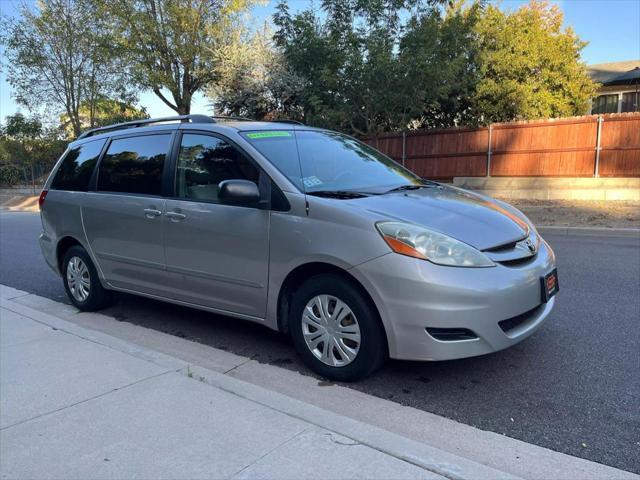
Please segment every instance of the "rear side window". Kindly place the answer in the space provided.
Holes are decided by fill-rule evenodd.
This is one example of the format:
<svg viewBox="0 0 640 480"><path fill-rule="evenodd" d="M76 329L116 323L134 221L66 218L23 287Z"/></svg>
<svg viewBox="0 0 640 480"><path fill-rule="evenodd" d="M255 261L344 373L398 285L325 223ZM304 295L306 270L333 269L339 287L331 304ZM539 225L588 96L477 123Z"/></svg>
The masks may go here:
<svg viewBox="0 0 640 480"><path fill-rule="evenodd" d="M73 191L87 191L89 182L96 162L104 145L105 140L97 140L82 144L69 150L62 162L51 184L51 189Z"/></svg>
<svg viewBox="0 0 640 480"><path fill-rule="evenodd" d="M100 164L98 178L98 190L102 191L152 195L162 195L162 181L163 169L171 138L171 134L161 134L117 139L113 140Z"/></svg>

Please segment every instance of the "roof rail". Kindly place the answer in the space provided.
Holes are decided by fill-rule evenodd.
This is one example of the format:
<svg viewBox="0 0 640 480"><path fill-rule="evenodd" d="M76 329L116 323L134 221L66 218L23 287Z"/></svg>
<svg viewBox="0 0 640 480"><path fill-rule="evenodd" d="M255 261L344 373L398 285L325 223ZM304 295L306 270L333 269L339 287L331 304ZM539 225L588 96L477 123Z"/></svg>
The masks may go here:
<svg viewBox="0 0 640 480"><path fill-rule="evenodd" d="M284 119L278 119L274 120L271 120L271 122L278 123L297 124L298 125L305 125L304 123L296 120Z"/></svg>
<svg viewBox="0 0 640 480"><path fill-rule="evenodd" d="M77 138L77 140L89 137L94 135L111 131L133 128L160 123L174 121L198 123L216 123L215 119L209 116L198 114L194 114L192 115L184 115L144 119L127 122L91 129L84 132Z"/></svg>
<svg viewBox="0 0 640 480"><path fill-rule="evenodd" d="M250 118L238 116L229 116L219 115L215 115L210 118L221 120L243 121L254 121L256 120Z"/></svg>

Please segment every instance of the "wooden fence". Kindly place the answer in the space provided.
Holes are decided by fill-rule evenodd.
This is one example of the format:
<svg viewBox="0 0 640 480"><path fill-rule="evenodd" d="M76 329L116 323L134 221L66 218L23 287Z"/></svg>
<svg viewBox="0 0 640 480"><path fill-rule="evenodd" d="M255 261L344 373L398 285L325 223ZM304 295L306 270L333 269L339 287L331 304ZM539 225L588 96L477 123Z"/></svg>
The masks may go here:
<svg viewBox="0 0 640 480"><path fill-rule="evenodd" d="M488 127L475 129L457 128L388 134L365 140L424 178L449 179L456 177L506 176L587 177L640 177L640 113L589 116L539 121L492 124Z"/></svg>

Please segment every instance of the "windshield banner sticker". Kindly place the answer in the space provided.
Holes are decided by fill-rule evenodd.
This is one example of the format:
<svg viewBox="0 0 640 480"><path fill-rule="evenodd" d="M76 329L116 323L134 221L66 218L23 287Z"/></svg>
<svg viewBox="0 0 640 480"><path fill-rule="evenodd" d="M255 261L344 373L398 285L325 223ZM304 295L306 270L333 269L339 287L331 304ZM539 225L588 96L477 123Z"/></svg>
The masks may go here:
<svg viewBox="0 0 640 480"><path fill-rule="evenodd" d="M285 131L263 131L261 132L255 132L247 133L246 136L251 139L262 139L266 138L285 137L292 137L291 132Z"/></svg>

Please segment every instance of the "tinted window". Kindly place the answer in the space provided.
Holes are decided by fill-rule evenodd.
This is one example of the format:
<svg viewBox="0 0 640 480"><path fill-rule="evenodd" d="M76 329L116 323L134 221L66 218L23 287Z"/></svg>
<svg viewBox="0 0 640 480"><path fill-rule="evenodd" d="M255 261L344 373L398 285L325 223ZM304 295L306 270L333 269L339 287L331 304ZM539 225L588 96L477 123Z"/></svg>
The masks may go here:
<svg viewBox="0 0 640 480"><path fill-rule="evenodd" d="M72 149L67 153L60 166L51 184L51 189L75 191L87 191L88 185L96 162L104 144L104 140L96 140L81 145Z"/></svg>
<svg viewBox="0 0 640 480"><path fill-rule="evenodd" d="M218 202L218 184L224 180L237 179L249 180L257 183L259 178L259 170L240 152L230 144L213 136L194 134L183 134L177 166L176 187L178 197L215 202Z"/></svg>
<svg viewBox="0 0 640 480"><path fill-rule="evenodd" d="M613 94L611 95L601 95L596 98L593 103L592 112L594 114L617 113L618 109L618 94Z"/></svg>
<svg viewBox="0 0 640 480"><path fill-rule="evenodd" d="M151 135L118 139L112 141L105 156L100 164L98 179L98 190L103 191L132 193L154 195L162 195L162 178L164 162L169 148L171 137L170 133L161 135Z"/></svg>
<svg viewBox="0 0 640 480"><path fill-rule="evenodd" d="M636 92L629 92L627 93L623 93L622 98L622 103L621 112L636 112L640 110L639 100L640 98L640 94Z"/></svg>

